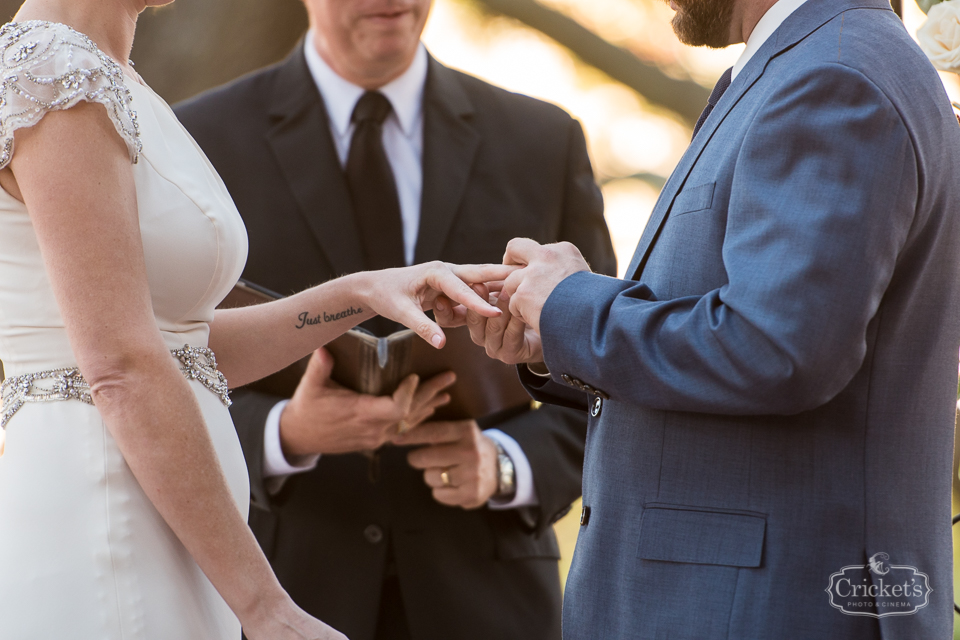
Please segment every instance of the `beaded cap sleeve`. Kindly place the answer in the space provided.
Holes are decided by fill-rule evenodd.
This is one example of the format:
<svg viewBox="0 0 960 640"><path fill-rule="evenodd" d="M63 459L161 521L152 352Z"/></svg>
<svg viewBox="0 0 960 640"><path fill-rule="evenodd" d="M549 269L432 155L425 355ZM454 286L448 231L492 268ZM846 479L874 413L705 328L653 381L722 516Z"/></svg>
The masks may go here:
<svg viewBox="0 0 960 640"><path fill-rule="evenodd" d="M123 71L117 63L101 51L91 39L63 24L40 21L31 21L20 23L8 23L0 27L0 170L8 165L13 156L14 132L18 129L35 125L50 111L69 109L83 100L104 105L111 120L128 147L132 162L136 163L141 149L136 113L132 107L132 97L124 82Z"/></svg>

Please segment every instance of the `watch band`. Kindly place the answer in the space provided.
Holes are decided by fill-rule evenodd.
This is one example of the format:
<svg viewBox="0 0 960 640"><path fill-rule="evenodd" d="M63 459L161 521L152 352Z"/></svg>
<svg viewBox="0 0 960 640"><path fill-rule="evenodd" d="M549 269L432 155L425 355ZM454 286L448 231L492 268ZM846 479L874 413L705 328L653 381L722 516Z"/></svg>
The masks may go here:
<svg viewBox="0 0 960 640"><path fill-rule="evenodd" d="M498 457L498 490L495 498L499 500L507 500L512 498L516 493L516 482L515 467L513 461L500 444L501 443L495 441Z"/></svg>

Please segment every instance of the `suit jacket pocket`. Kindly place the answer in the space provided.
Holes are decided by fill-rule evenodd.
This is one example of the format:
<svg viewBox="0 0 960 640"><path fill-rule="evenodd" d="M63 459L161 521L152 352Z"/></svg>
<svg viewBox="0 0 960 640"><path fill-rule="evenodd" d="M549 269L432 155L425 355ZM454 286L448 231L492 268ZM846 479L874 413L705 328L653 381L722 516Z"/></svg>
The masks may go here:
<svg viewBox="0 0 960 640"><path fill-rule="evenodd" d="M761 563L766 521L764 514L749 512L721 510L675 505L651 504L646 507L641 519L638 557L647 560L742 567L759 567Z"/></svg>
<svg viewBox="0 0 960 640"><path fill-rule="evenodd" d="M714 192L716 183L712 182L685 189L678 194L674 200L670 213L673 217L685 214L712 208Z"/></svg>

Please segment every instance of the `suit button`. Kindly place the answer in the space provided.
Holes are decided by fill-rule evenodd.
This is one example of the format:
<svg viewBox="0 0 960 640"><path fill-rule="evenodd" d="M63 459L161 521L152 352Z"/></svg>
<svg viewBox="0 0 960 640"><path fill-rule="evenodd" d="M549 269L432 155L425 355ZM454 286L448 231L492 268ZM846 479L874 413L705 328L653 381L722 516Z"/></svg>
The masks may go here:
<svg viewBox="0 0 960 640"><path fill-rule="evenodd" d="M600 396L595 396L591 408L591 415L595 418L600 416L602 410L603 400Z"/></svg>
<svg viewBox="0 0 960 640"><path fill-rule="evenodd" d="M377 544L383 540L384 534L381 528L375 525L371 525L366 527L363 533L364 536L367 541L372 544Z"/></svg>
<svg viewBox="0 0 960 640"><path fill-rule="evenodd" d="M585 527L588 525L591 513L591 508L588 506L584 506L581 513L580 526Z"/></svg>
<svg viewBox="0 0 960 640"><path fill-rule="evenodd" d="M569 385L572 385L572 378L567 374L562 374L561 376L561 380L565 383Z"/></svg>

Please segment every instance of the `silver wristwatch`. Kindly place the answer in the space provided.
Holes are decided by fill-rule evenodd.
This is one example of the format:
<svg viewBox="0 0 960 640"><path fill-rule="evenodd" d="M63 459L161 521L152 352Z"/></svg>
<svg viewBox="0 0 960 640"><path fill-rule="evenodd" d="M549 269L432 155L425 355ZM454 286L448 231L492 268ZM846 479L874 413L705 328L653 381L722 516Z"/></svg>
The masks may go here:
<svg viewBox="0 0 960 640"><path fill-rule="evenodd" d="M494 441L497 450L498 460L498 489L497 493L494 497L498 500L507 500L512 499L516 492L515 471L515 467L512 460L502 447L499 442Z"/></svg>

